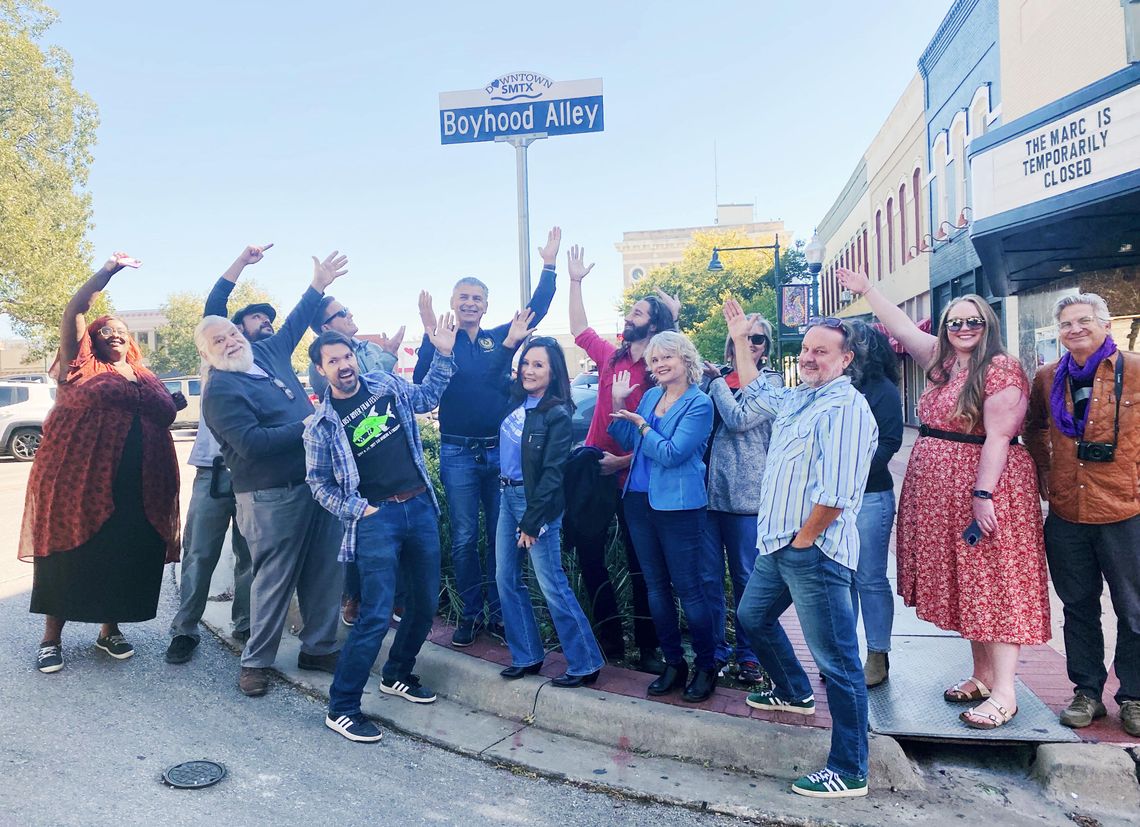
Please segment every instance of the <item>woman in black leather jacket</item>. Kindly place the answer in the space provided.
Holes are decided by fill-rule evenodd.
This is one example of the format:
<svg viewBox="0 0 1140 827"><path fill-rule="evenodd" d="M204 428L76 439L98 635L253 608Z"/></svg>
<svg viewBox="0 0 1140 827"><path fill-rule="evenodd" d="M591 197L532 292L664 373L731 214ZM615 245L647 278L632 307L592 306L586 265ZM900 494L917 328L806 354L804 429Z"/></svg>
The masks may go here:
<svg viewBox="0 0 1140 827"><path fill-rule="evenodd" d="M506 680L540 672L545 653L523 573L522 558L527 553L567 661L566 673L552 680L555 686L574 687L594 683L604 660L589 623L571 589L561 563L561 525L564 508L563 473L572 441L570 384L564 354L554 338L540 337L529 340L521 353L517 377L512 388L512 410L503 421L500 430L501 501L496 541L496 577L512 664L500 673Z"/></svg>

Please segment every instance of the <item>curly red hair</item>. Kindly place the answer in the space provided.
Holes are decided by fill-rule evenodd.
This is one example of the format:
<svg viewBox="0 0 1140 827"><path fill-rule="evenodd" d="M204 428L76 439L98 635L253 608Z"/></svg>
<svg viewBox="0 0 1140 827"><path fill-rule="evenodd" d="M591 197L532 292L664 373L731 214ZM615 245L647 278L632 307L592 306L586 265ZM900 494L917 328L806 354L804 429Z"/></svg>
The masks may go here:
<svg viewBox="0 0 1140 827"><path fill-rule="evenodd" d="M90 378L99 373L114 370L114 366L99 357L95 348L94 337L99 334L96 332L113 319L118 319L111 315L103 315L92 321L87 327L84 334L80 339L77 357L68 365L67 382L79 382ZM143 365L141 351L132 336L128 335L128 343L126 361L137 373L149 374L151 372Z"/></svg>

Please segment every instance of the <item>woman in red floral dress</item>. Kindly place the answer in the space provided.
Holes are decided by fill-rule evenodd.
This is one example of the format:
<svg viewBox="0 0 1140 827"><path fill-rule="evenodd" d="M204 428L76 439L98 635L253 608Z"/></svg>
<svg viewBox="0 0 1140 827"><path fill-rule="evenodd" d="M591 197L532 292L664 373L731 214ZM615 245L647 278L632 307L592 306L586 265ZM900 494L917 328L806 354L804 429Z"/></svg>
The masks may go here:
<svg viewBox="0 0 1140 827"><path fill-rule="evenodd" d="M998 320L986 300L971 294L955 300L942 314L936 337L923 332L898 308L875 289L865 275L840 268L839 277L845 288L864 295L880 320L927 372L928 385L918 404L923 430L911 453L899 505L896 550L899 594L922 618L971 641L974 674L944 691L946 701L960 703L982 702L959 716L966 725L989 730L1007 722L1018 712L1014 684L1020 646L1044 643L1050 638L1048 591L1041 512L1034 463L1023 446L1011 443L1020 432L1028 402L1029 383L1019 363L1002 349ZM983 537L972 547L962 537L965 528L975 519Z"/></svg>
<svg viewBox="0 0 1140 827"><path fill-rule="evenodd" d="M44 436L29 478L18 557L34 562L31 612L46 615L44 636L37 653L37 669L48 674L63 669L61 634L67 620L102 624L95 646L120 661L135 653L118 626L122 622L137 622L155 618L164 564L179 559L178 467L169 427L177 412L171 395L153 373L142 365L140 350L121 320L104 315L88 326L83 315L114 273L135 260L117 252L73 297L64 312L58 361L60 374L55 404L44 424Z"/></svg>

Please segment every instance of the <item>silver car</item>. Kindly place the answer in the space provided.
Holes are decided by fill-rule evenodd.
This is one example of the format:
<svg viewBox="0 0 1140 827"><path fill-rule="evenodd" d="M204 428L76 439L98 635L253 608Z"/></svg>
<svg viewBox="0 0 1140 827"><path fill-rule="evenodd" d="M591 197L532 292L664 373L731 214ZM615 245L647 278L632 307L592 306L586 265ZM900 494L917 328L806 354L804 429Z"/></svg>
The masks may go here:
<svg viewBox="0 0 1140 827"><path fill-rule="evenodd" d="M35 457L42 439L43 423L55 400L56 387L45 383L0 381L0 454L8 454L20 461L32 461Z"/></svg>

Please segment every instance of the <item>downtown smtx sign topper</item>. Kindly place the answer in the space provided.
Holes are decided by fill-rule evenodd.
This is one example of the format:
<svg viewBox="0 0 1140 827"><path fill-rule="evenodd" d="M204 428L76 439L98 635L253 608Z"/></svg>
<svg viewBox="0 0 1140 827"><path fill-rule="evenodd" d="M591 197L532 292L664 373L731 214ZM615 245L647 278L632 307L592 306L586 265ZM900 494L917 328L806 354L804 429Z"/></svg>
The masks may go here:
<svg viewBox="0 0 1140 827"><path fill-rule="evenodd" d="M548 136L604 131L604 119L601 78L566 81L555 81L535 72L520 71L508 73L493 79L481 89L439 93L441 144L451 144L490 141L518 135L544 134Z"/></svg>

